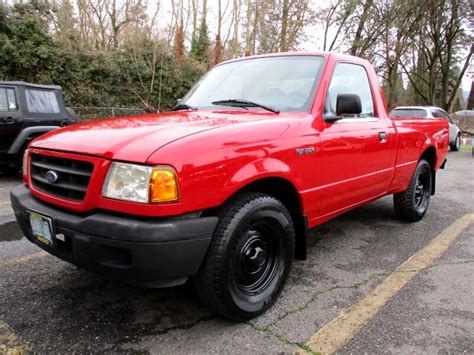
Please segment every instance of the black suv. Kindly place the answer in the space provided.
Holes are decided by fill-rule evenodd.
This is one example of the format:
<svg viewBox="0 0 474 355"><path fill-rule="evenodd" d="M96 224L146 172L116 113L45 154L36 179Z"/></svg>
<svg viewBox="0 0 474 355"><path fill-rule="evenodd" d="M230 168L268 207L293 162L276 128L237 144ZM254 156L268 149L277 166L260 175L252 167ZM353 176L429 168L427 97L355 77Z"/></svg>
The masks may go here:
<svg viewBox="0 0 474 355"><path fill-rule="evenodd" d="M20 167L22 154L31 140L46 132L74 123L76 119L74 112L69 108L65 107L63 100L62 91L60 86L30 84L25 82L5 82L0 81L0 170L4 170L9 167Z"/></svg>

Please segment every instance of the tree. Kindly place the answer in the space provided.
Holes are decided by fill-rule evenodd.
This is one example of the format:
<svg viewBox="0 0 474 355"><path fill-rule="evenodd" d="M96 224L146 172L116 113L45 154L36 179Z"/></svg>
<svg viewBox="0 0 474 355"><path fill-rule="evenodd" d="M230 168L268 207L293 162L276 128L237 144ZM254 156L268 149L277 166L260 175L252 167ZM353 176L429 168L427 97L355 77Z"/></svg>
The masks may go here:
<svg viewBox="0 0 474 355"><path fill-rule="evenodd" d="M185 52L185 43L184 45L185 37L183 25L182 21L179 26L176 29L175 38L174 51L174 55L175 59L179 62L183 59Z"/></svg>
<svg viewBox="0 0 474 355"><path fill-rule="evenodd" d="M468 98L467 107L468 110L474 110L474 80L471 80L471 86L470 93Z"/></svg>
<svg viewBox="0 0 474 355"><path fill-rule="evenodd" d="M15 80L22 79L28 81L49 83L53 83L53 73L57 56L57 47L48 33L48 25L53 16L51 7L48 3L42 2L32 2L23 4L16 4L12 9L0 3L0 71L2 79L7 80Z"/></svg>
<svg viewBox="0 0 474 355"><path fill-rule="evenodd" d="M256 39L257 45L256 53L262 53L295 50L298 46L305 38L304 27L306 23L311 22L315 17L315 13L310 9L310 0L286 0L268 1L263 0L258 2L258 35Z"/></svg>

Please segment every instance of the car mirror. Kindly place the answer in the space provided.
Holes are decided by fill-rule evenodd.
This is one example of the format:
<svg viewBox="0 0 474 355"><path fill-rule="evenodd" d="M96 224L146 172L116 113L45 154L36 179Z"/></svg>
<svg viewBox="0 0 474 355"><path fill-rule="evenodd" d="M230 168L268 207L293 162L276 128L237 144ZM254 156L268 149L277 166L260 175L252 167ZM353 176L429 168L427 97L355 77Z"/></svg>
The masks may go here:
<svg viewBox="0 0 474 355"><path fill-rule="evenodd" d="M334 122L343 118L343 115L357 115L362 112L361 101L359 96L355 94L338 94L336 101L336 114L330 113L325 114L324 120L328 122Z"/></svg>
<svg viewBox="0 0 474 355"><path fill-rule="evenodd" d="M338 94L336 101L336 115L341 116L347 114L352 114L354 115L362 113L361 101L359 96L355 94Z"/></svg>
<svg viewBox="0 0 474 355"><path fill-rule="evenodd" d="M457 124L455 125L459 124L459 120L453 120L454 124Z"/></svg>

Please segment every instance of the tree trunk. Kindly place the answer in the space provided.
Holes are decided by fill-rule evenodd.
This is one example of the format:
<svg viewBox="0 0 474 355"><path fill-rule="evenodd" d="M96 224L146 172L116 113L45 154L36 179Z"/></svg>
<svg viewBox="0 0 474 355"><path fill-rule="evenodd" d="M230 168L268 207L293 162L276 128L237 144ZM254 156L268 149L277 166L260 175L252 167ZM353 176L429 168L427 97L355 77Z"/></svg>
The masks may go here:
<svg viewBox="0 0 474 355"><path fill-rule="evenodd" d="M283 0L283 4L282 19L281 24L280 45L280 52L284 52L288 51L287 36L288 23L289 9L289 0Z"/></svg>
<svg viewBox="0 0 474 355"><path fill-rule="evenodd" d="M467 109L470 110L474 110L474 78L471 82L471 88L470 93L468 98Z"/></svg>
<svg viewBox="0 0 474 355"><path fill-rule="evenodd" d="M358 52L361 46L362 36L364 27L367 20L369 16L369 11L371 7L372 5L373 7L373 0L366 0L363 6L363 11L361 15L355 35L353 41L350 51L351 56L352 55L359 56L362 54Z"/></svg>

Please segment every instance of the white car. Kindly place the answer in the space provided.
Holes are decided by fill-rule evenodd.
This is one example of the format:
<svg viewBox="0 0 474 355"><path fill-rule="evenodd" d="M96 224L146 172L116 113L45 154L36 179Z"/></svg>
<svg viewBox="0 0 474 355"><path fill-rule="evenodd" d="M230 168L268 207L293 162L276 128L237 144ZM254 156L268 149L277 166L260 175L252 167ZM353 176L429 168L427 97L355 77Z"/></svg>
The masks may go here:
<svg viewBox="0 0 474 355"><path fill-rule="evenodd" d="M450 115L445 111L439 107L431 106L402 106L394 108L389 115L393 117L423 117L428 119L433 118L444 118L448 121L449 125L450 141L450 147L452 151L458 151L460 147L461 143L461 131L458 125L459 121L452 119Z"/></svg>

